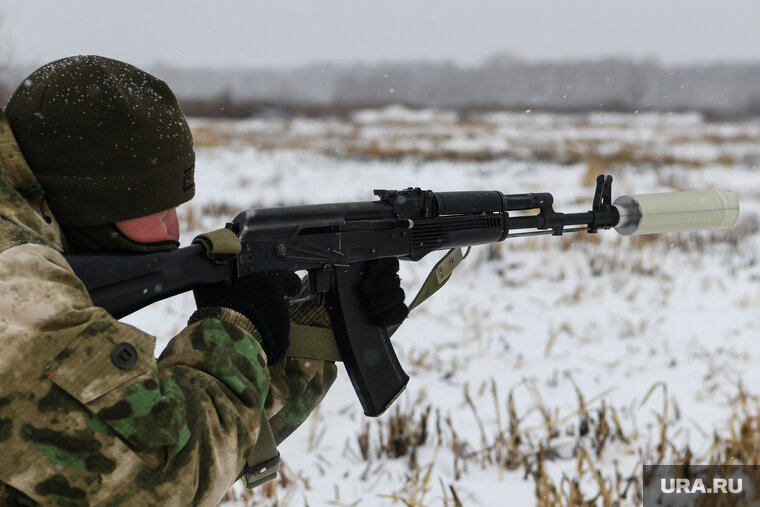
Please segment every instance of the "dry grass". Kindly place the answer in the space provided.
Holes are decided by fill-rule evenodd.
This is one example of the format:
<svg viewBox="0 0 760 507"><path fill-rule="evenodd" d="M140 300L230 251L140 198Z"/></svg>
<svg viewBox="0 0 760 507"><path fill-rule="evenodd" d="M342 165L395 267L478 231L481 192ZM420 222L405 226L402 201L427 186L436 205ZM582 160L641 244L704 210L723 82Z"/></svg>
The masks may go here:
<svg viewBox="0 0 760 507"><path fill-rule="evenodd" d="M714 443L707 455L710 463L719 464L744 464L757 465L760 461L760 404L757 397L747 393L742 383L739 383L736 396L732 404L733 409L727 434L722 435L714 434Z"/></svg>
<svg viewBox="0 0 760 507"><path fill-rule="evenodd" d="M409 471L400 490L386 497L409 507L432 505L424 501L434 489L432 474L436 459L446 450L454 459L453 483L446 485L440 477L438 483L445 505L462 506L462 500L457 492L455 481L483 469L518 471L534 483L536 505L542 507L567 507L640 505L648 478L641 475L641 466L664 464L684 466L706 462L715 465L760 463L760 404L748 395L740 383L728 434L723 436L715 435L713 447L704 456L695 456L689 447L680 447L675 442L680 435L680 410L663 382L652 385L640 403L640 408L660 397L662 406L656 413L658 423L651 441L642 443L641 435L633 428L625 429L619 413L601 398L589 402L576 385L577 411L563 415L542 403L535 386L528 383L523 386L534 392L534 409L541 414L544 423L538 427L526 427L524 420L528 413L520 415L514 406L514 388L501 400L496 381L492 380L489 385L496 408L496 432L491 436L482 421L478 407L465 386L463 397L477 424L479 436L477 443L469 441L461 435L451 419L436 412L436 423L428 436L427 421L432 407L426 406L421 419L413 409L406 413L397 408L395 415L377 428L377 438L370 437L370 425L366 423L359 439L364 459L408 459ZM547 464L552 461L574 459L574 474L563 473L559 480L548 472ZM418 466L414 457L425 445L434 447L433 462ZM622 452L640 456L631 469L622 469L614 457ZM568 447L567 437L572 438L572 446Z"/></svg>
<svg viewBox="0 0 760 507"><path fill-rule="evenodd" d="M638 479L638 468L624 472L617 469L607 476L601 472L600 461L606 458L607 447L612 444L632 445L636 435L625 434L618 413L602 400L595 400L590 405L577 387L578 409L573 413L560 416L558 411L543 404L536 386L527 381L524 385L531 393L535 402L534 409L524 414L518 414L514 400L514 388L509 391L505 400L501 398L496 380L492 380L480 389L490 391L496 414L495 432L492 424L487 426L479 413L482 408L474 400L467 385L463 391L463 398L475 421L479 438L474 443L462 435L450 416L443 416L437 411L435 426L429 429L427 422L432 410L429 404L419 417L413 408L406 413L398 407L393 417L375 426L365 423L357 441L362 457L369 462L378 459L408 459L409 471L400 490L386 497L410 507L430 505L424 501L433 490L432 471L439 456L444 453L453 457L453 483L446 485L438 478L445 505L463 505L454 483L477 470L493 469L504 472L522 470L523 477L534 481L537 505L546 506L600 505L616 505L621 501L637 502L641 497L641 488ZM559 484L546 472L546 463L558 459L575 459L577 476L563 476ZM418 466L416 455L425 446L432 447L434 457L431 463ZM525 426L525 418L534 410L540 413L544 424L538 427ZM587 493L582 486L589 478L595 485L595 492ZM568 450L567 437L575 440Z"/></svg>
<svg viewBox="0 0 760 507"><path fill-rule="evenodd" d="M455 483L467 475L487 469L519 473L534 484L536 506L542 507L570 507L640 505L643 498L643 488L652 477L641 476L641 466L665 464L681 466L687 471L692 464L705 463L716 465L757 464L760 460L760 402L746 392L742 384L738 385L728 432L724 435L715 434L713 445L704 455L695 456L689 447L680 447L673 441L680 433L680 412L665 383L659 382L651 386L639 406L648 405L651 399L661 398L661 408L656 412L658 423L653 440L643 443L635 429L625 429L618 412L606 404L603 397L589 401L576 385L577 408L573 413L560 415L558 411L543 405L535 390L535 410L542 414L543 424L538 427L527 427L524 420L530 412L519 414L514 404L514 387L503 400L494 379L488 384L496 409L496 432L490 436L480 417L478 405L474 403L466 386L463 396L479 427L478 442L471 442L461 435L451 418L435 411L435 424L431 425L432 407L428 404L419 413L417 404L403 409L397 406L392 416L376 423L363 423L355 444L367 466L362 479L369 481L396 480L383 469L382 462L386 460L407 460L407 471L395 492L379 495L406 507L421 507L433 504L457 507L468 504ZM294 503L296 486L310 490L309 480L295 475L287 465L283 465L278 479L252 491L242 490L230 491L225 500L250 505L288 506ZM454 456L454 475L448 485L435 472L437 463L444 454ZM573 474L563 473L559 479L548 472L548 464L556 460L574 460ZM622 452L640 456L631 469L622 469L614 457ZM333 505L344 506L357 505L359 501L341 501L340 491L336 489ZM417 457L424 448L433 451L430 462L419 463ZM524 387L534 390L535 386L525 383ZM573 441L568 448L567 437Z"/></svg>
<svg viewBox="0 0 760 507"><path fill-rule="evenodd" d="M192 126L195 143L197 147L252 146L262 150L292 149L312 151L343 158L393 161L408 158L419 160L446 160L458 162L483 162L500 159L535 162L547 162L563 165L584 164L588 169L583 183L592 187L597 174L624 170L631 167L652 167L677 166L699 168L714 165L728 166L740 162L727 148L732 143L749 143L755 138L750 130L722 136L708 130L690 133L659 127L655 139L634 143L622 141L611 147L594 126L585 124L579 117L575 126L582 135L548 140L538 129L535 137L528 137L517 128L516 132L502 133L484 117L475 115L433 124L387 120L366 124L348 118L340 122L325 121L324 127L313 132L297 128L298 122L307 120L303 118L254 123L241 130L234 122L221 120L213 123L199 123ZM662 146L676 146L685 143L704 143L718 148L718 153L713 159L681 154ZM464 145L452 142L465 139Z"/></svg>

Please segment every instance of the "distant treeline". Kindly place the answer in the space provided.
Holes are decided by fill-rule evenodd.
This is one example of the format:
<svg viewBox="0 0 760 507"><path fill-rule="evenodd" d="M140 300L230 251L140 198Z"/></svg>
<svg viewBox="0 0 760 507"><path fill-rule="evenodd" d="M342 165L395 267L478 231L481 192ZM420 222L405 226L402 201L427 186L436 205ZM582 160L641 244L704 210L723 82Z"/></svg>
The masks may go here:
<svg viewBox="0 0 760 507"><path fill-rule="evenodd" d="M187 115L245 117L266 114L341 114L359 108L398 104L414 107L437 107L470 110L502 109L571 112L594 110L623 111L699 111L709 118L742 118L760 115L760 63L722 63L667 66L652 60L605 59L592 61L533 62L507 57L494 57L477 66L468 67L442 63L340 64L313 65L291 69L244 69L230 70L190 69L161 65L148 69L168 82L175 91ZM7 80L0 77L0 88L12 89ZM2 76L20 78L17 72L7 72Z"/></svg>

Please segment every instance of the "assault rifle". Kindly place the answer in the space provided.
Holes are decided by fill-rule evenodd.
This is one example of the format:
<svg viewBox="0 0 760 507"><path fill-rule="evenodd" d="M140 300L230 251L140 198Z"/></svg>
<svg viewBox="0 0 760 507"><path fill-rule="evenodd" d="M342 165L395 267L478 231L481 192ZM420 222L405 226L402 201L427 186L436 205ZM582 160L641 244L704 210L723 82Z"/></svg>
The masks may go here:
<svg viewBox="0 0 760 507"><path fill-rule="evenodd" d="M308 298L324 295L330 315L338 349L366 415L376 416L384 412L404 389L409 379L397 359L386 328L370 324L357 293L364 264L369 260L392 257L415 262L431 252L498 242L510 237L583 231L590 233L613 227L622 235L733 227L738 219L739 205L736 196L729 190L694 191L619 197L613 204L611 197L612 176L598 176L591 212L565 213L555 212L551 193L504 194L498 191L435 192L418 188L374 191L379 200L246 210L235 217L225 228L193 245L171 252L143 254L121 254L69 253L65 257L86 286L95 305L103 307L118 319L154 302L201 286L273 270L308 271ZM512 214L532 210L532 214Z"/></svg>

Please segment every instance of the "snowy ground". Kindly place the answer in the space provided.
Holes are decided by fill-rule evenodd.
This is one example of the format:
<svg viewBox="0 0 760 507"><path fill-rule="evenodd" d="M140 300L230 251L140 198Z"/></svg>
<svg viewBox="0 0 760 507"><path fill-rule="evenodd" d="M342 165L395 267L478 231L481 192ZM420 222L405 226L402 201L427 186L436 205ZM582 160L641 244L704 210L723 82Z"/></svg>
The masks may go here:
<svg viewBox="0 0 760 507"><path fill-rule="evenodd" d="M540 454L546 477L565 493L581 466L580 488L588 499L599 489L583 454L612 486L617 470L623 479L640 473L640 463L655 461L664 420L667 440L674 445L664 459L688 445L699 461L708 459L714 433L727 434L740 380L751 395L759 393L760 275L757 214L760 210L759 123L706 123L697 115L634 114L557 116L531 113L493 113L463 119L447 111L411 111L396 106L380 111L363 111L348 119L266 119L230 123L192 122L198 143L197 198L180 209L185 243L197 232L221 227L240 208L372 199L372 189L417 186L434 190L497 189L507 193L551 191L558 211L585 211L591 208L592 176L601 171L614 174L613 195L699 188L731 188L739 194L743 214L735 232L666 235L653 240L636 240L606 230L593 239L586 234L512 239L494 248L476 247L444 289L411 315L392 340L411 380L405 393L379 422L364 417L344 371L316 414L281 447L288 483L246 496L246 500L281 505L455 505L454 492L463 505L536 505L536 484L525 470L536 471ZM141 311L125 319L157 335L162 346L183 324L194 306L186 294ZM385 441L394 415L417 424L428 406L427 439L410 454L390 458ZM410 300L436 259L432 257L419 263L403 263L401 274ZM368 431L369 449L365 460L357 438Z"/></svg>

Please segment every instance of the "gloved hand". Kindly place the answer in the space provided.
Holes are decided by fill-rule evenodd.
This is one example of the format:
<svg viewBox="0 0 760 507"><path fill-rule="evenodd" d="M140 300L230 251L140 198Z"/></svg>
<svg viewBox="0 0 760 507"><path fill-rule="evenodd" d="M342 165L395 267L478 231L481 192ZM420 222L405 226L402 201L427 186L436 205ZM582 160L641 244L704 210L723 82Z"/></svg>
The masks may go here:
<svg viewBox="0 0 760 507"><path fill-rule="evenodd" d="M272 365L283 358L289 345L290 320L288 298L296 295L301 287L301 280L294 272L279 271L254 275L234 280L232 283L220 283L193 290L198 308L209 307L226 307L243 314L256 326L261 335L268 364Z"/></svg>
<svg viewBox="0 0 760 507"><path fill-rule="evenodd" d="M404 303L405 294L400 285L400 279L398 275L399 263L398 258L385 258L369 261L366 265L363 279L359 287L372 322L377 325L388 326L399 324L408 316L409 310Z"/></svg>

